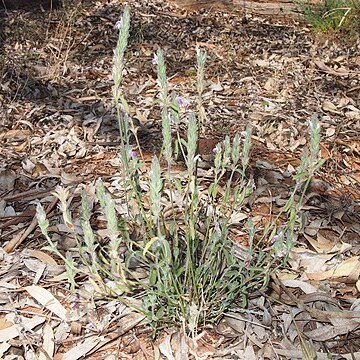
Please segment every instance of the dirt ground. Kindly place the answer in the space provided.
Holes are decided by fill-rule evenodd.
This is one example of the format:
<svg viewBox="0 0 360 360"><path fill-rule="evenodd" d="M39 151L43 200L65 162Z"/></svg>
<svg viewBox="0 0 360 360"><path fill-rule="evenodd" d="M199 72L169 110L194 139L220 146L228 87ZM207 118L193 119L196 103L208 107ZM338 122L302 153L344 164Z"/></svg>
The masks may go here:
<svg viewBox="0 0 360 360"><path fill-rule="evenodd" d="M146 163L161 146L160 114L154 99L157 95L156 70L151 61L159 46L165 53L169 80L172 90L187 99L189 109L196 105L196 47L207 50L206 83L204 98L206 126L199 152L205 159L215 143L228 135L243 132L248 123L253 126L251 169L256 185L256 191L243 221L250 218L260 223L283 204L291 191L291 176L309 139L309 120L314 116L319 117L322 131L321 155L326 161L308 192L308 201L287 269L278 275L282 283L271 283L267 294L254 294L247 309L236 308L217 326L204 330L195 341L185 340L169 330L152 342L142 318L117 302L90 297L85 278L76 296L67 289L63 267L54 256L40 249L46 244L34 218L36 201L40 200L46 208L56 239L64 251L71 249L71 241L60 224L60 215L51 192L60 184L72 190L71 209L75 214L79 205L79 191L84 186L93 189L95 180L100 177L116 197L116 180L119 176L119 137L111 90L113 53L117 39L116 23L122 14L123 2L102 0L66 3L64 9L3 12L1 21L0 77L0 359L31 359L44 348L58 359L111 359L124 358L139 359L182 358L175 349L185 342L191 359L316 359L326 359L328 353L339 354L346 359L360 359L360 279L360 41L313 34L307 25L294 18L268 18L214 9L185 10L165 1L131 1L131 32L124 76L124 90L133 118L138 120L138 135ZM70 322L65 315L66 309L77 309ZM55 350L46 341L47 335L55 340ZM55 302L56 309L49 309L49 301ZM240 241L241 235L234 233L234 241ZM22 336L17 337L20 325Z"/></svg>

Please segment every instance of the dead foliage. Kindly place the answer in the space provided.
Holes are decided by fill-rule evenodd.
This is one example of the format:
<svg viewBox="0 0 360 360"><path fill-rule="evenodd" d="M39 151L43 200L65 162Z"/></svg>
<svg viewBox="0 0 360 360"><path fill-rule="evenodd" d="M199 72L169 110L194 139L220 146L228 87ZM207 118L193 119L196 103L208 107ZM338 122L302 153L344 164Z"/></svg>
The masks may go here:
<svg viewBox="0 0 360 360"><path fill-rule="evenodd" d="M345 359L360 359L359 326L360 220L359 216L360 172L360 72L360 44L323 41L312 36L307 28L249 16L246 22L239 16L228 12L206 11L187 13L162 1L130 2L132 10L132 26L126 72L126 93L133 117L138 120L138 132L145 159L149 163L153 153L159 150L159 112L152 104L156 93L156 76L150 60L159 45L165 50L171 84L192 104L196 72L192 70L197 45L205 48L209 55L206 77L207 85L204 103L207 119L206 139L221 139L224 135L242 131L249 122L254 127L251 177L255 178L256 190L247 211L238 218L231 236L240 248L247 243L240 228L249 217L259 226L276 214L286 201L292 186L291 178L305 143L309 119L314 112L319 115L322 128L321 156L327 161L307 194L307 204L299 221L299 230L288 268L278 273L267 293L253 293L248 309L234 309L215 327L206 329L194 340L170 329L153 342L142 317L118 302L91 297L92 285L85 279L77 279L80 285L76 295L67 289L64 267L58 260L40 249L45 245L34 217L37 199L44 205L59 244L75 256L74 244L59 220L60 213L51 194L58 183L71 189L70 207L76 214L81 187L85 186L92 193L96 178L101 177L115 197L118 191L118 132L111 95L112 50L115 46L117 34L114 27L122 11L122 5L115 1L101 2L89 1L48 14L18 11L8 14L4 28L0 93L1 118L0 149L0 233L2 249L0 255L0 358L9 352L26 358L99 359L131 358L138 359L178 358L245 359L327 359L327 353L340 354ZM92 220L101 235L103 218L97 213ZM210 152L205 147L198 149L203 156ZM202 174L206 183L206 166Z"/></svg>

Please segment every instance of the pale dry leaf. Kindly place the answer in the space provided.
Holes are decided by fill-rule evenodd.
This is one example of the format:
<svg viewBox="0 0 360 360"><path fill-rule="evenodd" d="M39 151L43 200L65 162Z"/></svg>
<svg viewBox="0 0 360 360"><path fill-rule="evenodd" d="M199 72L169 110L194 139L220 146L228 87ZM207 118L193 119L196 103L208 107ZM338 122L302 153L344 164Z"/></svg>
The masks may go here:
<svg viewBox="0 0 360 360"><path fill-rule="evenodd" d="M302 351L295 349L283 349L273 348L277 355L284 356L288 359L294 360L297 359L301 360L303 359L303 355ZM316 360L329 360L329 358L338 356L336 355L338 354L333 354L328 352L324 353L325 352L316 352ZM356 352L358 353L345 354L341 354L341 358L344 359L349 360L360 359L360 352Z"/></svg>
<svg viewBox="0 0 360 360"><path fill-rule="evenodd" d="M19 285L17 285L6 281L0 281L0 288L10 289L12 290L17 289L21 286Z"/></svg>
<svg viewBox="0 0 360 360"><path fill-rule="evenodd" d="M53 358L55 347L54 336L54 332L50 324L48 322L44 327L42 331L43 331L43 341L42 350L44 350L40 352L38 356L38 360L48 360Z"/></svg>
<svg viewBox="0 0 360 360"><path fill-rule="evenodd" d="M223 90L223 89L222 85L218 82L216 83L212 83L210 87L211 90L215 92L219 92Z"/></svg>
<svg viewBox="0 0 360 360"><path fill-rule="evenodd" d="M225 314L225 319L226 325L227 325L237 332L238 334L242 334L246 327L246 319L242 318L243 317L239 314L233 313L229 313Z"/></svg>
<svg viewBox="0 0 360 360"><path fill-rule="evenodd" d="M63 265L51 266L49 265L47 269L47 278L46 280L50 282L63 282L63 281L68 279L65 269L65 266Z"/></svg>
<svg viewBox="0 0 360 360"><path fill-rule="evenodd" d="M266 326L270 327L272 323L272 317L270 312L264 307L263 310L262 324L265 326Z"/></svg>
<svg viewBox="0 0 360 360"><path fill-rule="evenodd" d="M71 330L71 326L70 322L60 322L60 323L56 328L54 334L54 338L57 343L61 343L62 342L69 337L70 332Z"/></svg>
<svg viewBox="0 0 360 360"><path fill-rule="evenodd" d="M16 216L16 212L14 208L11 206L4 206L4 208L4 210L1 205L0 203L1 208L0 211L3 215L4 216ZM4 205L7 203L5 202L4 202Z"/></svg>
<svg viewBox="0 0 360 360"><path fill-rule="evenodd" d="M278 88L276 80L273 78L269 78L266 82L264 86L264 89L270 92L277 91L277 87Z"/></svg>
<svg viewBox="0 0 360 360"><path fill-rule="evenodd" d="M325 111L336 114L341 114L341 110L340 112L337 107L331 102L326 100L322 104L322 109Z"/></svg>
<svg viewBox="0 0 360 360"><path fill-rule="evenodd" d="M353 325L357 327L360 325L360 319L359 312L354 310L355 311L347 311L343 313L342 311L330 312L331 316L330 315L329 319L332 325L338 327L349 326L353 326Z"/></svg>
<svg viewBox="0 0 360 360"><path fill-rule="evenodd" d="M159 349L159 345L158 347L155 343L153 346L153 352L154 360L162 360L161 353Z"/></svg>
<svg viewBox="0 0 360 360"><path fill-rule="evenodd" d="M47 266L45 265L47 264L41 263L38 268L33 279L33 284L37 284L42 277L45 271Z"/></svg>
<svg viewBox="0 0 360 360"><path fill-rule="evenodd" d="M252 61L253 65L261 67L268 67L270 64L271 63L267 60L256 59L255 61L254 59L253 63Z"/></svg>
<svg viewBox="0 0 360 360"><path fill-rule="evenodd" d="M25 287L25 290L42 305L55 314L62 320L66 321L68 312L55 297L47 290L38 286L32 285L34 286L29 286Z"/></svg>
<svg viewBox="0 0 360 360"><path fill-rule="evenodd" d="M295 272L291 272L286 270L283 270L279 271L277 276L281 281L288 280L293 280L297 278L298 278L298 274ZM295 268L294 270L296 270Z"/></svg>
<svg viewBox="0 0 360 360"><path fill-rule="evenodd" d="M111 355L107 355L104 359L105 360L118 360L118 356L115 354L109 354Z"/></svg>
<svg viewBox="0 0 360 360"><path fill-rule="evenodd" d="M64 185L69 185L80 182L80 180L78 176L67 173L63 171L61 173L60 179L61 177L61 183Z"/></svg>
<svg viewBox="0 0 360 360"><path fill-rule="evenodd" d="M331 137L336 133L336 129L334 127L330 127L326 129L326 137Z"/></svg>
<svg viewBox="0 0 360 360"><path fill-rule="evenodd" d="M266 329L262 326L257 325L253 324L251 324L250 327L252 328L254 335L256 335L257 340L261 342L262 343L268 339L268 334Z"/></svg>
<svg viewBox="0 0 360 360"><path fill-rule="evenodd" d="M3 140L7 140L12 143L16 143L24 141L27 141L31 134L31 131L29 130L10 130L0 134L0 139Z"/></svg>
<svg viewBox="0 0 360 360"><path fill-rule="evenodd" d="M159 344L159 349L163 356L168 360L176 360L173 354L173 352L171 346L171 335L167 335L163 341Z"/></svg>
<svg viewBox="0 0 360 360"><path fill-rule="evenodd" d="M350 104L347 106L346 105L346 109L351 110L349 111L360 112L360 109Z"/></svg>
<svg viewBox="0 0 360 360"><path fill-rule="evenodd" d="M141 123L145 124L147 122L148 118L147 119L148 114L143 112L139 112L141 111L137 108L134 110L136 111L136 115L134 115L134 118L138 119Z"/></svg>
<svg viewBox="0 0 360 360"><path fill-rule="evenodd" d="M8 351L11 346L10 344L6 342L2 342L1 344L0 342L0 358L3 359L3 355Z"/></svg>
<svg viewBox="0 0 360 360"><path fill-rule="evenodd" d="M318 219L311 221L311 222L305 229L305 233L311 236L315 236L318 232L323 226L323 219Z"/></svg>
<svg viewBox="0 0 360 360"><path fill-rule="evenodd" d="M360 265L359 256L355 256L347 259L338 265L329 270L320 272L313 273L309 272L306 272L307 277L311 280L319 281L324 280L330 280L334 281L341 280L345 278L348 283L355 283L359 279L360 273Z"/></svg>
<svg viewBox="0 0 360 360"><path fill-rule="evenodd" d="M6 215L6 201L1 199L0 202L0 217L5 217ZM16 214L15 209L14 212L13 210L14 214Z"/></svg>
<svg viewBox="0 0 360 360"><path fill-rule="evenodd" d="M40 266L44 265L43 263L36 259L29 258L25 258L23 261L23 262L27 269L31 271L36 273L38 270Z"/></svg>
<svg viewBox="0 0 360 360"><path fill-rule="evenodd" d="M303 143L307 141L303 138L301 139L296 140L292 143L294 144L290 146L289 149L292 153L293 152L300 146L305 144Z"/></svg>
<svg viewBox="0 0 360 360"><path fill-rule="evenodd" d="M47 265L43 263L36 259L26 258L23 261L24 264L27 269L35 273L35 276L33 278L33 284L37 284L43 275Z"/></svg>
<svg viewBox="0 0 360 360"><path fill-rule="evenodd" d="M350 323L346 326L338 326L326 325L320 326L316 329L306 332L305 333L306 336L311 339L315 341L326 341L334 338L339 335L348 334L359 326L359 323Z"/></svg>
<svg viewBox="0 0 360 360"><path fill-rule="evenodd" d="M346 97L342 97L339 102L338 105L339 108L342 108L348 105L350 101L350 99Z"/></svg>
<svg viewBox="0 0 360 360"><path fill-rule="evenodd" d="M237 213L233 213L229 221L229 225L234 224L238 224L242 221L248 218L248 214L243 213L239 212Z"/></svg>
<svg viewBox="0 0 360 360"><path fill-rule="evenodd" d="M94 336L87 339L70 350L65 353L62 358L62 360L76 360L80 358L84 357L92 350L102 341L105 339L103 336L99 337L98 336Z"/></svg>
<svg viewBox="0 0 360 360"><path fill-rule="evenodd" d="M30 174L33 174L33 171L36 165L36 161L35 163L31 160L29 158L25 158L21 163L22 167L22 169L26 172Z"/></svg>
<svg viewBox="0 0 360 360"><path fill-rule="evenodd" d="M118 324L118 328L117 332L121 334L122 335L128 332L143 321L145 318L145 316L139 313L133 312L131 312L119 320ZM141 302L136 299L131 299L131 304L128 305L131 306L129 307L134 306L134 308L139 308L140 305L141 307Z"/></svg>
<svg viewBox="0 0 360 360"><path fill-rule="evenodd" d="M360 118L360 111L348 111L346 112L345 113L345 117L351 120L359 120Z"/></svg>
<svg viewBox="0 0 360 360"><path fill-rule="evenodd" d="M21 331L21 329L32 329L41 324L45 322L46 318L44 317L35 316L32 318L21 317L19 323L11 326L7 328L0 330L0 342L5 342L11 339L13 339L19 336Z"/></svg>
<svg viewBox="0 0 360 360"><path fill-rule="evenodd" d="M257 360L258 358L255 353L253 345L249 345L251 344L247 345L244 351L243 352L243 359L250 360Z"/></svg>
<svg viewBox="0 0 360 360"><path fill-rule="evenodd" d="M189 348L186 341L187 337L183 332L178 331L174 334L173 334L171 342L172 347L174 354L175 359L178 360L183 360L188 359Z"/></svg>
<svg viewBox="0 0 360 360"><path fill-rule="evenodd" d="M304 268L303 275L307 272L312 273L319 272L323 271L325 266L326 262L332 259L336 255L332 254L318 254L306 249L298 248L293 248L290 253L290 261L295 269Z"/></svg>
<svg viewBox="0 0 360 360"><path fill-rule="evenodd" d="M284 286L292 288L300 288L305 294L309 294L317 292L319 290L314 286L312 285L307 282L299 280L283 280L282 282Z"/></svg>

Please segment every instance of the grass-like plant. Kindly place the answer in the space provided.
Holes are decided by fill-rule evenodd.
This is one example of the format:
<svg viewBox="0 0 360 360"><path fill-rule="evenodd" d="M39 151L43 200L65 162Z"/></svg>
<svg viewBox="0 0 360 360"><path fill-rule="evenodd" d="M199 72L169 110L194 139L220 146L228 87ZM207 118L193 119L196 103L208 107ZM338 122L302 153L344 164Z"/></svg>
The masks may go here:
<svg viewBox="0 0 360 360"><path fill-rule="evenodd" d="M315 31L320 32L339 31L346 32L349 36L360 33L360 2L357 0L326 0L320 2L317 4L307 4L302 1L298 2L306 20L310 23Z"/></svg>
<svg viewBox="0 0 360 360"><path fill-rule="evenodd" d="M121 85L130 26L129 8L125 7L123 17L118 24L119 36L114 56L113 76L114 80L113 94L119 123L121 143L121 184L124 191L120 201L125 213L117 214L115 202L100 179L97 183L97 198L107 221L107 242L100 242L90 223L93 200L83 190L80 223L84 235L77 237L81 263L86 265L87 273L97 292L132 304L133 297L142 299L136 309L143 312L154 329L176 326L194 336L202 326L218 321L224 312L234 305L246 306L249 292L266 287L272 273L286 262L287 254L291 248L296 218L301 209L306 189L313 174L321 164L318 158L320 130L316 118L311 121L311 138L309 154L305 153L295 179L296 185L290 198L279 216L286 216L283 225L277 229L274 222L262 228L256 228L250 219L246 225L236 224L248 233L248 246L241 249L230 240L230 233L237 213L243 211L247 199L253 190L254 184L248 177L251 143L251 127L242 135L237 134L232 140L228 137L214 148L214 163L211 169L212 179L206 186L199 177L197 150L200 130L205 120L205 110L201 99L205 84L204 77L206 53L197 49L197 113L186 113L182 105L185 101L182 97L170 95L163 52L159 48L152 62L156 65L159 90L158 101L161 107L161 116L163 143L160 155L154 156L149 170L142 162L130 141L132 131L136 137L129 110ZM62 258L66 266L71 284L76 287L75 274L83 270L65 255L59 253L48 232L48 222L40 205L38 205L38 218L41 229L49 243L49 248ZM67 192L59 188L55 194L59 199L64 220L70 232L74 227L67 201ZM184 139L178 134L172 134L172 127L178 125L180 118L186 118L188 124L187 135ZM183 154L185 169L181 172L173 170L175 148Z"/></svg>

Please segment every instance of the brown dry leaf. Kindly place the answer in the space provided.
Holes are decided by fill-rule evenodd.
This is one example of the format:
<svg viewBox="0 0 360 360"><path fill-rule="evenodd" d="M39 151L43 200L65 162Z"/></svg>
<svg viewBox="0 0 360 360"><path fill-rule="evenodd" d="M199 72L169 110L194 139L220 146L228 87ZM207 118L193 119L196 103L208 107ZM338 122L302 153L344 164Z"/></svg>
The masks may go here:
<svg viewBox="0 0 360 360"><path fill-rule="evenodd" d="M49 265L54 265L54 266L58 265L54 258L53 258L48 254L40 250L35 250L27 249L29 250L24 250L24 255L27 255L36 258L45 263Z"/></svg>
<svg viewBox="0 0 360 360"><path fill-rule="evenodd" d="M65 321L67 318L68 312L55 297L47 290L38 286L33 286L35 285L31 286L28 286L24 288L30 295L36 299L39 303L58 316L61 320Z"/></svg>
<svg viewBox="0 0 360 360"><path fill-rule="evenodd" d="M3 315L1 318L0 316L0 330L2 330L10 327L14 324L13 323L8 321Z"/></svg>
<svg viewBox="0 0 360 360"><path fill-rule="evenodd" d="M318 253L327 253L331 252L329 251L334 248L334 245L329 241L325 241L323 240L327 240L323 237L319 237L322 236L318 233L317 232L318 240L316 240L304 233L303 235L306 239L311 245L315 250ZM322 241L319 241L320 238Z"/></svg>
<svg viewBox="0 0 360 360"><path fill-rule="evenodd" d="M14 171L9 169L4 169L0 170L0 193L4 193L8 191L10 191L14 189L15 179L16 181L16 175Z"/></svg>
<svg viewBox="0 0 360 360"><path fill-rule="evenodd" d="M72 185L72 184L81 182L81 180L78 176L64 172L63 170L61 173L61 183L64 185Z"/></svg>
<svg viewBox="0 0 360 360"><path fill-rule="evenodd" d="M1 134L0 135L0 140L7 140L12 143L22 142L23 141L27 141L28 138L31 134L32 133L28 130L10 130Z"/></svg>

